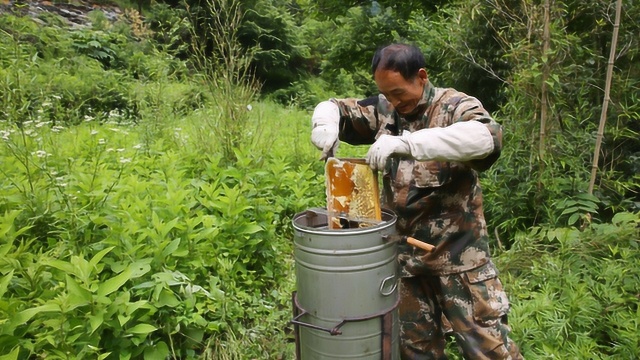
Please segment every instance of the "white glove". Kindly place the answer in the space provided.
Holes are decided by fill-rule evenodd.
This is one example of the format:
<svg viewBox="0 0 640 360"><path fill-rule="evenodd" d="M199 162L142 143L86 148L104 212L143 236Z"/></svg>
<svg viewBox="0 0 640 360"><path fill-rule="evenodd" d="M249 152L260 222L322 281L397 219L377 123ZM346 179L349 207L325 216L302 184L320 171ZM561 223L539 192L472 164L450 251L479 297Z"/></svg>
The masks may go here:
<svg viewBox="0 0 640 360"><path fill-rule="evenodd" d="M366 160L367 162L373 170L383 170L387 160L391 155L411 155L411 149L409 145L407 137L409 136L409 132L404 132L402 136L381 135L377 140L370 148L367 154Z"/></svg>
<svg viewBox="0 0 640 360"><path fill-rule="evenodd" d="M322 155L321 159L326 159L334 155L338 147L339 143L338 137L339 131L339 123L340 117L338 105L330 101L325 101L318 104L315 108L312 117L312 124L311 141L318 149L322 150Z"/></svg>

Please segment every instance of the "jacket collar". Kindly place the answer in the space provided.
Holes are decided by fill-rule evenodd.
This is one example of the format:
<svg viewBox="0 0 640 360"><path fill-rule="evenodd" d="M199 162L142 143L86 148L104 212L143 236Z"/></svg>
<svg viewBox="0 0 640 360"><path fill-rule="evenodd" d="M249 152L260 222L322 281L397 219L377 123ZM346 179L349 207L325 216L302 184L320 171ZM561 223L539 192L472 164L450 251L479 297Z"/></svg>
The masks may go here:
<svg viewBox="0 0 640 360"><path fill-rule="evenodd" d="M422 97L419 101L413 113L408 115L404 116L404 119L409 122L412 122L416 120L421 118L424 114L426 110L432 103L435 96L435 87L427 80L424 87Z"/></svg>

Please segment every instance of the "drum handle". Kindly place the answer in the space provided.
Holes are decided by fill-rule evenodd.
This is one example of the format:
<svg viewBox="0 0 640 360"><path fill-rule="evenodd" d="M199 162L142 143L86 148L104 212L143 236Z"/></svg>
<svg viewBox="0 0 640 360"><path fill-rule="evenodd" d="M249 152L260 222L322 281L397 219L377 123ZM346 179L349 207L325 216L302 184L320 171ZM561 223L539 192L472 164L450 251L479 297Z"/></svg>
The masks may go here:
<svg viewBox="0 0 640 360"><path fill-rule="evenodd" d="M394 293L397 287L398 282L396 281L393 285L390 290L385 292L384 289L387 282L387 281L392 280L396 278L395 274L387 277L381 282L380 289L379 288L380 293L384 296L388 296Z"/></svg>

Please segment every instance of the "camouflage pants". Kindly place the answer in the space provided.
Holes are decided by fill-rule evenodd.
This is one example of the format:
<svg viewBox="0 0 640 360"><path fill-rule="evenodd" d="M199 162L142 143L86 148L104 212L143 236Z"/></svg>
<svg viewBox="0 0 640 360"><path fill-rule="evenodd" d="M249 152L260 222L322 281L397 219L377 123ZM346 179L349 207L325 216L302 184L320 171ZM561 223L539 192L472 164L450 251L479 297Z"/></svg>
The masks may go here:
<svg viewBox="0 0 640 360"><path fill-rule="evenodd" d="M399 317L401 328L401 344L402 360L445 359L446 332L452 331L458 346L466 359L523 359L516 344L508 336L510 329L506 322L506 316L509 308L509 304L493 263L489 262L479 268L457 274L437 276L423 276L402 278L400 284L400 302Z"/></svg>

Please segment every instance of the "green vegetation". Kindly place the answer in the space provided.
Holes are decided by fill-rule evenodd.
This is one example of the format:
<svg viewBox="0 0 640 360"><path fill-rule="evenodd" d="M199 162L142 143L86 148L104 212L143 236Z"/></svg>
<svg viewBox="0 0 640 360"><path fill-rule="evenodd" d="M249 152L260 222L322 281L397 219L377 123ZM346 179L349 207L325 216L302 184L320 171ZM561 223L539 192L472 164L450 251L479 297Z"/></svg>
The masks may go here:
<svg viewBox="0 0 640 360"><path fill-rule="evenodd" d="M593 1L554 3L552 31L552 51L544 53L540 44L541 5L528 3L428 1L386 2L315 2L210 0L179 5L138 1L129 9L115 23L98 10L90 13L91 26L72 28L55 15L39 15L37 21L17 14L0 13L0 359L48 358L53 359L293 359L290 297L294 287L291 217L310 206L324 206L323 166L308 138L311 106L331 96L367 96L375 91L366 65L377 45L396 40L411 41L426 49L435 85L457 87L481 98L505 126L505 152L496 166L483 175L487 219L496 239L494 253L511 298L513 335L528 359L624 359L640 357L640 194L640 122L637 21L640 6L625 3L610 110L596 191L591 195L586 192L604 80L604 70L612 28L608 4ZM540 91L544 73L550 92L544 153L539 151ZM367 149L341 145L340 156L362 155Z"/></svg>

